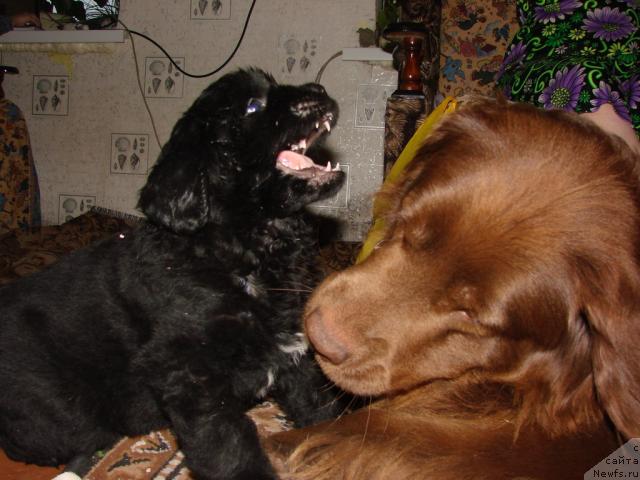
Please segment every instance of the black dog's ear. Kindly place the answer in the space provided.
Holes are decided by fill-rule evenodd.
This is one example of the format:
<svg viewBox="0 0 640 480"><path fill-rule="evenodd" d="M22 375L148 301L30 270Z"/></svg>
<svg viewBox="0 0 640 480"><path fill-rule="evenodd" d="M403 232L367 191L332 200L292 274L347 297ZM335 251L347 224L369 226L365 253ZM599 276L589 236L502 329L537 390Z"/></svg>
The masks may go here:
<svg viewBox="0 0 640 480"><path fill-rule="evenodd" d="M149 175L147 183L141 190L138 203L138 207L151 222L162 225L178 233L192 233L205 225L209 217L209 209L210 187L206 171L197 158L188 158L186 153L179 154L168 144Z"/></svg>

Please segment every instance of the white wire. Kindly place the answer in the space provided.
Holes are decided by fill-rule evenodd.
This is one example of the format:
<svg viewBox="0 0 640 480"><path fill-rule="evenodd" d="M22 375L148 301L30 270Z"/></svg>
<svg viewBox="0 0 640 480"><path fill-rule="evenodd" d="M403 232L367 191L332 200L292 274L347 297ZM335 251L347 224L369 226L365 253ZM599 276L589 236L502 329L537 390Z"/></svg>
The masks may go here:
<svg viewBox="0 0 640 480"><path fill-rule="evenodd" d="M131 42L132 51L136 73L136 78L139 90L140 93L151 123L155 138L160 149L162 148L162 144L160 140L155 121L146 97L144 93L144 88L142 84L141 77L140 69L138 63L138 58L135 46L135 42L133 36L129 33L129 38ZM125 31L129 31L128 27L120 20L117 21L124 27Z"/></svg>

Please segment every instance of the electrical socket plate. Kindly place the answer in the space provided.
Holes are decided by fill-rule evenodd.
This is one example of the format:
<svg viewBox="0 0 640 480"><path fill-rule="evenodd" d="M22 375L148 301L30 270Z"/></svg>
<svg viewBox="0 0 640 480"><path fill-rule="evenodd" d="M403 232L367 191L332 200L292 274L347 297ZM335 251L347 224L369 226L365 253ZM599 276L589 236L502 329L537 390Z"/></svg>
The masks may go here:
<svg viewBox="0 0 640 480"><path fill-rule="evenodd" d="M320 208L348 208L349 191L349 187L350 183L349 178L349 165L343 165L341 164L339 169L346 173L346 178L342 188L333 196L318 202L314 203L313 206Z"/></svg>
<svg viewBox="0 0 640 480"><path fill-rule="evenodd" d="M96 204L96 196L86 195L59 194L59 212L58 217L59 225L87 212L92 207Z"/></svg>
<svg viewBox="0 0 640 480"><path fill-rule="evenodd" d="M184 75L165 57L145 57L145 76L144 93L146 98L181 98L183 94ZM173 59L177 65L184 69L184 57L174 57Z"/></svg>
<svg viewBox="0 0 640 480"><path fill-rule="evenodd" d="M191 0L191 19L213 20L230 19L230 0Z"/></svg>
<svg viewBox="0 0 640 480"><path fill-rule="evenodd" d="M359 84L357 91L355 127L380 128L384 129L385 123L385 119L386 103L388 98L398 88L394 85L366 84Z"/></svg>
<svg viewBox="0 0 640 480"><path fill-rule="evenodd" d="M64 76L33 75L32 115L55 115L64 116L68 115L69 83L69 76Z"/></svg>
<svg viewBox="0 0 640 480"><path fill-rule="evenodd" d="M145 134L111 133L111 139L110 174L129 174L146 175L148 171L148 157L149 135Z"/></svg>

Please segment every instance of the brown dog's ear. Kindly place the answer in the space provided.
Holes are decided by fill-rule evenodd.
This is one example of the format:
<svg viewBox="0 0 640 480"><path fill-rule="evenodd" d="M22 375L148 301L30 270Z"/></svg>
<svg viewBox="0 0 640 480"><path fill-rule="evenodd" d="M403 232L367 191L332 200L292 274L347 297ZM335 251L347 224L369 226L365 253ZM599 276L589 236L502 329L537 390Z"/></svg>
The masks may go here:
<svg viewBox="0 0 640 480"><path fill-rule="evenodd" d="M592 337L592 362L595 384L599 400L618 430L627 438L640 437L640 289L626 289L615 294L618 298L604 298L606 294L597 300L597 304L587 306L588 319Z"/></svg>

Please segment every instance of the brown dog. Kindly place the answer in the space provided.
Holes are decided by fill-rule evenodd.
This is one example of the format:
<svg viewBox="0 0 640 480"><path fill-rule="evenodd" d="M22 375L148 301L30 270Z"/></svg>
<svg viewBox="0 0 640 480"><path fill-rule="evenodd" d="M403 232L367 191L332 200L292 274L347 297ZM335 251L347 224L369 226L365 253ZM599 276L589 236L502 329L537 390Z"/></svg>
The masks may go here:
<svg viewBox="0 0 640 480"><path fill-rule="evenodd" d="M381 193L389 203L386 238L366 261L324 281L307 306L306 329L323 370L337 385L356 394L381 398L370 406L328 423L271 437L269 446L288 471L282 478L327 479L577 479L629 437L640 437L640 183L637 157L622 142L575 115L534 109L529 105L484 100L471 102L449 116L426 142L400 182Z"/></svg>

